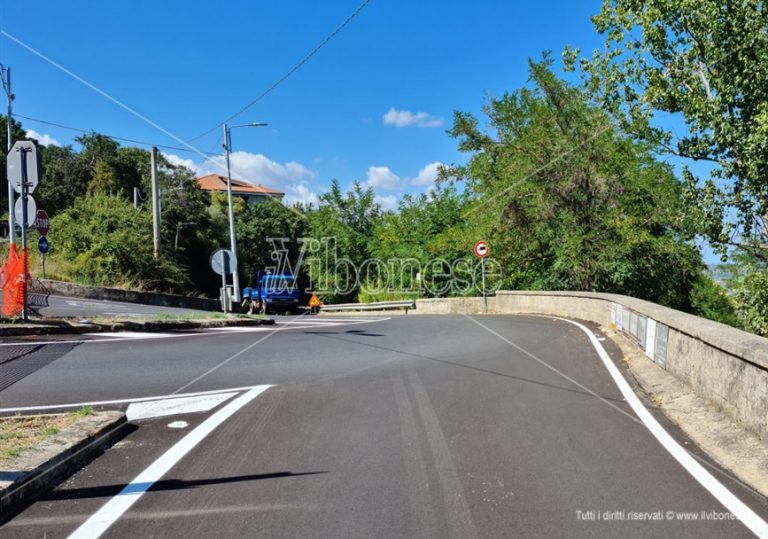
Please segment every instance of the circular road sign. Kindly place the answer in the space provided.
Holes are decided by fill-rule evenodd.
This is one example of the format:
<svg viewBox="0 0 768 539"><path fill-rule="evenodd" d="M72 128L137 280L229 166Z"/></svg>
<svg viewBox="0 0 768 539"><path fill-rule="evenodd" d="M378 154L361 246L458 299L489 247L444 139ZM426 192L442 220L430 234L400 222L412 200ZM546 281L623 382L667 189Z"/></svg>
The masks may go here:
<svg viewBox="0 0 768 539"><path fill-rule="evenodd" d="M490 249L485 241L477 241L474 246L474 254L479 257L483 258L487 257L490 253Z"/></svg>
<svg viewBox="0 0 768 539"><path fill-rule="evenodd" d="M44 210L38 210L36 214L35 223L34 223L38 233L41 236L47 236L49 231L49 218L47 214Z"/></svg>
<svg viewBox="0 0 768 539"><path fill-rule="evenodd" d="M45 237L44 235L39 238L38 243L38 248L40 253L42 254L46 254L49 250L49 243L46 236Z"/></svg>
<svg viewBox="0 0 768 539"><path fill-rule="evenodd" d="M219 249L212 254L210 258L210 264L213 271L220 275L231 274L237 268L237 261L231 250L227 249Z"/></svg>
<svg viewBox="0 0 768 539"><path fill-rule="evenodd" d="M37 210L36 202L32 196L28 194L27 199L27 221L26 226L29 227L33 226L36 218ZM16 221L16 225L20 227L22 226L23 204L22 205L23 198L19 196L16 200L14 207L14 213Z"/></svg>

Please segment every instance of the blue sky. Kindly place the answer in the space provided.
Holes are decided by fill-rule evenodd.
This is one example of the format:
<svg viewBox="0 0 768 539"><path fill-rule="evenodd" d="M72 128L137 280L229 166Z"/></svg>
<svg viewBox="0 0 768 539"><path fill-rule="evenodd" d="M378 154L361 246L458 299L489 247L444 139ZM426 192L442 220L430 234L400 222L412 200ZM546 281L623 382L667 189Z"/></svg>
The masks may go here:
<svg viewBox="0 0 768 539"><path fill-rule="evenodd" d="M345 186L356 180L374 185L382 203L390 208L404 192L417 193L428 189L438 163L462 162L454 141L446 134L454 109L478 113L486 97L517 89L527 82L527 59L552 49L557 57L567 43L589 50L600 45L588 18L599 9L599 1L571 2L434 1L372 0L359 15L298 72L232 123L269 122L269 128L233 130L234 166L242 178L286 191L290 200L312 201L335 177ZM40 2L32 10L4 0L0 9L0 28L185 141L209 129L253 100L317 45L360 4L360 0L273 2L90 1ZM175 146L180 142L123 109L2 34L0 38L0 63L12 67L17 114L112 135ZM25 127L65 145L72 142L75 132L22 119ZM215 165L190 152L166 151L201 171L215 170ZM221 129L193 142L203 152L221 152Z"/></svg>

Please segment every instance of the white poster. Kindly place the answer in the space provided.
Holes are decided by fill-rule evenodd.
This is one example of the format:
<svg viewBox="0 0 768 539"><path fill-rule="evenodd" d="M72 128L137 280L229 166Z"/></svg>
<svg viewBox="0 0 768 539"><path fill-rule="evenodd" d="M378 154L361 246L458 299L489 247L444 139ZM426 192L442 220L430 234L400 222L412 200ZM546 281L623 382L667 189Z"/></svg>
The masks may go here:
<svg viewBox="0 0 768 539"><path fill-rule="evenodd" d="M656 333L656 321L650 318L647 321L646 331L645 350L647 356L653 360L654 360L655 341Z"/></svg>

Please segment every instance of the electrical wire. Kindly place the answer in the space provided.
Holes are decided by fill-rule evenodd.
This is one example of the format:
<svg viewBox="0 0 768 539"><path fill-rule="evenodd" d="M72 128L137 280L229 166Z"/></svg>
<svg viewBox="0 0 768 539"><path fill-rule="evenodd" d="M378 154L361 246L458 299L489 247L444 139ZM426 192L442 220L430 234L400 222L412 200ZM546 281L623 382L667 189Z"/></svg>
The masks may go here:
<svg viewBox="0 0 768 539"><path fill-rule="evenodd" d="M310 60L347 25L369 4L370 0L364 0L345 20L318 45L304 57L279 79L246 105L239 110L211 128L186 141L190 143L207 135L243 113L249 109L258 102L268 95L300 69Z"/></svg>
<svg viewBox="0 0 768 539"><path fill-rule="evenodd" d="M110 135L105 133L97 132L115 140L146 146L154 146L158 148L168 149L177 151L193 153L203 153L206 155L216 156L220 154L209 152L198 152L185 148L154 143ZM19 118L38 123L87 134L96 131L83 129L69 126L49 121L14 113L14 117Z"/></svg>

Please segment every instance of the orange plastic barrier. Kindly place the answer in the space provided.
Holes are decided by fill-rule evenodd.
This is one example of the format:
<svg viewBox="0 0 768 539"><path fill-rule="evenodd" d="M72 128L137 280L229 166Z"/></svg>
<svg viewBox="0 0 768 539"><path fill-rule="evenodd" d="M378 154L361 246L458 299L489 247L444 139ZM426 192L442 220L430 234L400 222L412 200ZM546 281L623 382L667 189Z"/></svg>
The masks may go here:
<svg viewBox="0 0 768 539"><path fill-rule="evenodd" d="M16 244L10 244L9 254L7 259L0 269L0 277L2 281L3 296L2 315L6 317L17 317L22 315L24 308L25 291L28 274L28 255L26 247L22 249L21 256L17 255Z"/></svg>

